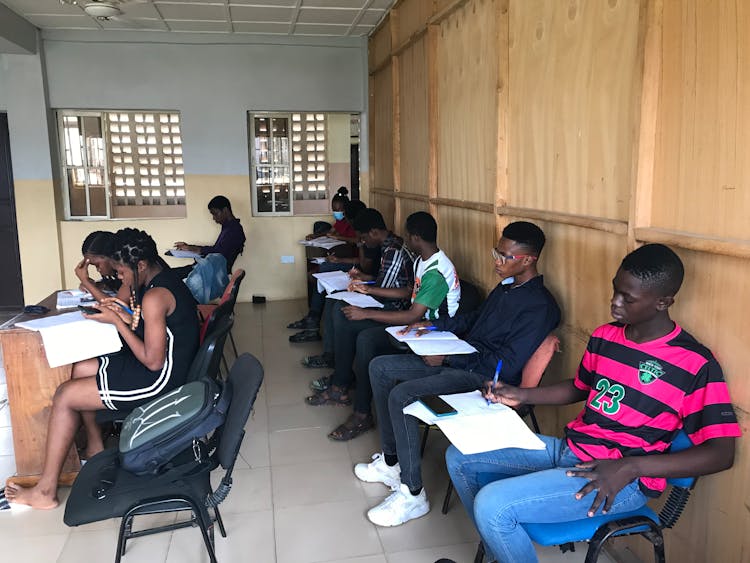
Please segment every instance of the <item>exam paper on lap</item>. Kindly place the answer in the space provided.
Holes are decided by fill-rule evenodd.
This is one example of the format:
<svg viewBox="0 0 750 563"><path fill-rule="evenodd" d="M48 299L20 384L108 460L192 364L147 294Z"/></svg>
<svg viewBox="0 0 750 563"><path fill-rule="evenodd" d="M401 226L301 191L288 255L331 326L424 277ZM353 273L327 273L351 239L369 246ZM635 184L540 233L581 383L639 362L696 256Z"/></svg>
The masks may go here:
<svg viewBox="0 0 750 563"><path fill-rule="evenodd" d="M344 242L334 238L330 237L319 237L309 240L300 240L299 242L301 245L322 248L328 250L340 245L345 244Z"/></svg>
<svg viewBox="0 0 750 563"><path fill-rule="evenodd" d="M343 291L335 293L326 296L327 298L332 299L343 300L349 304L363 308L383 308L383 304L379 302L371 296L355 292Z"/></svg>
<svg viewBox="0 0 750 563"><path fill-rule="evenodd" d="M501 404L487 405L479 390L474 392L440 396L459 412L455 416L437 417L420 402L416 401L403 409L404 414L415 416L427 424L436 424L449 439L454 446L465 455L506 448L543 449L545 445L528 427L513 409Z"/></svg>
<svg viewBox="0 0 750 563"><path fill-rule="evenodd" d="M412 330L403 335L398 333L406 327L406 325L402 325L400 326L395 326L387 327L386 331L394 337L399 342L408 342L416 340L424 341L435 340L458 340L458 337L454 333L446 331L432 331L426 332L420 336L417 336L417 330Z"/></svg>
<svg viewBox="0 0 750 563"><path fill-rule="evenodd" d="M420 339L407 340L407 345L411 348L414 353L421 356L440 355L452 355L469 354L477 352L475 348L466 342L460 339L424 340Z"/></svg>
<svg viewBox="0 0 750 563"><path fill-rule="evenodd" d="M85 319L79 311L60 315L46 317L16 324L16 326L40 332L48 362L51 368L57 367L115 352L123 347L116 328L112 325L98 322L90 319Z"/></svg>
<svg viewBox="0 0 750 563"><path fill-rule="evenodd" d="M318 292L325 291L330 294L336 291L342 291L347 289L351 280L347 273L342 271L334 271L330 272L327 272L312 274L317 280L317 286Z"/></svg>

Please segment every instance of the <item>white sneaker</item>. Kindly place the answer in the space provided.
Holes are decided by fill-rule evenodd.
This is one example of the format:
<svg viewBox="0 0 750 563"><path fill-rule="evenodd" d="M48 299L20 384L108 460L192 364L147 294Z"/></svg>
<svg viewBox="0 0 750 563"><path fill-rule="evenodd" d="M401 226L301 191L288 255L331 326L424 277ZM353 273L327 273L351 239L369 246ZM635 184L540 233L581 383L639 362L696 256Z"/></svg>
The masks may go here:
<svg viewBox="0 0 750 563"><path fill-rule="evenodd" d="M369 510L367 514L368 519L373 523L379 526L390 527L400 525L410 520L423 516L429 512L430 508L424 488L418 495L412 495L409 489L405 484L401 484L396 490L379 505Z"/></svg>
<svg viewBox="0 0 750 563"><path fill-rule="evenodd" d="M373 461L369 464L361 463L355 465L354 470L355 475L362 481L373 483L382 483L392 488L397 487L401 484L400 475L400 465L388 466L382 453L377 453L372 456Z"/></svg>

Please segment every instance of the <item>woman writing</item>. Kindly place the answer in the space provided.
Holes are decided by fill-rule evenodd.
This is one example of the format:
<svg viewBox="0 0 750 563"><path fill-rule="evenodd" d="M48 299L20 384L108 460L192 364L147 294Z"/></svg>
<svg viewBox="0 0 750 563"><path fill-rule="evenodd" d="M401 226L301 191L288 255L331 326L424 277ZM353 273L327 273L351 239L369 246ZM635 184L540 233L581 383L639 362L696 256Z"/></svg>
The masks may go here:
<svg viewBox="0 0 750 563"><path fill-rule="evenodd" d="M153 239L144 232L134 229L124 229L116 233L112 263L122 284L133 289L127 304L116 298L103 299L98 305L99 313L85 316L97 321L114 325L126 345L120 352L76 363L73 367L71 380L60 385L55 394L49 420L44 467L38 485L27 489L10 482L5 489L8 501L42 509L50 509L58 506L57 483L60 472L77 430L82 421L88 438L87 456L91 457L103 449L101 434L95 419L95 411L104 408L129 411L184 383L187 372L198 347L198 326L196 304L188 289L169 269L161 265Z"/></svg>

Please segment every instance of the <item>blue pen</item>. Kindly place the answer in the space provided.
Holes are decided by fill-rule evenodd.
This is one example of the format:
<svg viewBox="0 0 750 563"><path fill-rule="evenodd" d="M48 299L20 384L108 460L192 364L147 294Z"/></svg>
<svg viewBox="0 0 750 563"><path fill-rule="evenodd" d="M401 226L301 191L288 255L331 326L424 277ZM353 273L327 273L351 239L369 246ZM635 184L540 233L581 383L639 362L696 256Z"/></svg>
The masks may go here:
<svg viewBox="0 0 750 563"><path fill-rule="evenodd" d="M134 313L130 308L116 301L113 302L118 305L120 307L125 311L131 315L135 314Z"/></svg>
<svg viewBox="0 0 750 563"><path fill-rule="evenodd" d="M353 283L363 285L374 285L375 283L375 281L358 281Z"/></svg>
<svg viewBox="0 0 750 563"><path fill-rule="evenodd" d="M497 385L499 376L502 366L503 362L501 358L497 364L493 379L492 390ZM491 405L492 403L493 402L488 399L486 399L488 405Z"/></svg>

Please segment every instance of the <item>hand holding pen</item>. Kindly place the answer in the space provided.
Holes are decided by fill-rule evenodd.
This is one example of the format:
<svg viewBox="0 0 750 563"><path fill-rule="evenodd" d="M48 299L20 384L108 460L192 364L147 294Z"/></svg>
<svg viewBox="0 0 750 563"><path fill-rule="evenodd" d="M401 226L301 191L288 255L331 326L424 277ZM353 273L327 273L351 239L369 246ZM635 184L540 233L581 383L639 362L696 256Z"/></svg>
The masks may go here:
<svg viewBox="0 0 750 563"><path fill-rule="evenodd" d="M397 333L400 335L406 335L411 331L415 331L415 336L419 337L428 332L438 330L437 327L431 325L429 321L418 321L420 322L413 323L406 326Z"/></svg>
<svg viewBox="0 0 750 563"><path fill-rule="evenodd" d="M503 362L501 358L497 364L493 379L491 385L490 389L485 397L488 405L492 404L493 402L497 402L496 400L492 400L495 398L495 389L497 388L498 384L499 375L501 371Z"/></svg>
<svg viewBox="0 0 750 563"><path fill-rule="evenodd" d="M113 297L104 299L100 303L100 304L115 312L125 323L130 323L133 312L126 304L119 299Z"/></svg>

